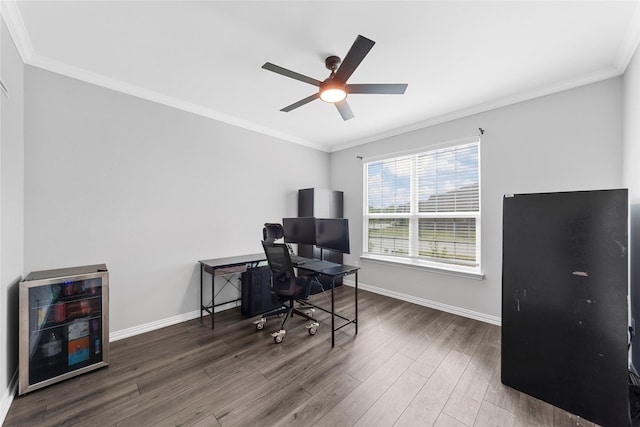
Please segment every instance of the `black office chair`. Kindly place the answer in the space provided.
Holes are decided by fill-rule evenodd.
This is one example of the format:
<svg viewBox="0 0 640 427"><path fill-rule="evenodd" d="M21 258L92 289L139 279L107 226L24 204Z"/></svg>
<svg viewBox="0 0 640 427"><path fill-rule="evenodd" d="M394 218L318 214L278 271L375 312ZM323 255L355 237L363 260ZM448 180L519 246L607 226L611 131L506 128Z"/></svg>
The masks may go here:
<svg viewBox="0 0 640 427"><path fill-rule="evenodd" d="M281 325L280 330L272 333L275 343L281 343L286 332L284 326L289 317L297 314L309 320L306 326L310 335L315 335L319 324L309 313L312 306L295 307L295 302L302 302L308 297L312 279L305 277L296 277L288 248L285 244L262 241L263 246L271 273L271 291L283 302L280 307L264 314L260 319L253 322L257 330L263 330L267 317L285 314Z"/></svg>

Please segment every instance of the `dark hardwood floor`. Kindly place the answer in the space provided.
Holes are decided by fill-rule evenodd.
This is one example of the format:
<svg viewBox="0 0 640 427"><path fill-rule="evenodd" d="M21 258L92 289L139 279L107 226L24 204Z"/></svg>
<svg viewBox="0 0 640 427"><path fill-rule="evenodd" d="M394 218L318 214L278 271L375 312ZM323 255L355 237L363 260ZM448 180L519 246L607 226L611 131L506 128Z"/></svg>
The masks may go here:
<svg viewBox="0 0 640 427"><path fill-rule="evenodd" d="M359 291L359 332L356 337L352 325L336 332L336 348L330 347L330 317L325 313L315 312L322 325L314 337L306 332L304 319L295 317L289 321L283 344L275 344L269 333L279 327L278 319L269 319L263 331L256 331L250 320L242 317L237 309L216 314L216 330L194 320L111 343L110 366L16 398L5 420L4 426L174 426L269 426L273 425L328 426L594 426L590 422L502 385L500 381L500 327L367 292ZM343 287L336 290L337 305L349 316L353 313L353 287ZM325 295L319 294L312 298L319 304L326 302Z"/></svg>

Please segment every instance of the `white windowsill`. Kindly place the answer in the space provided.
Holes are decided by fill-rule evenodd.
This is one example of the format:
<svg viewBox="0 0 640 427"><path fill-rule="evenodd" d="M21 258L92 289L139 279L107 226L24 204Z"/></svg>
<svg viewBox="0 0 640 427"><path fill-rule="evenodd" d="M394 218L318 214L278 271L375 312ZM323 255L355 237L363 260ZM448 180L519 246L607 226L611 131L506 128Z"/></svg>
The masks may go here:
<svg viewBox="0 0 640 427"><path fill-rule="evenodd" d="M373 262L385 264L392 264L422 270L443 274L452 275L479 280L484 280L484 274L480 272L476 272L466 268L456 266L444 267L425 261L415 259L369 254L362 254L359 259L369 262Z"/></svg>

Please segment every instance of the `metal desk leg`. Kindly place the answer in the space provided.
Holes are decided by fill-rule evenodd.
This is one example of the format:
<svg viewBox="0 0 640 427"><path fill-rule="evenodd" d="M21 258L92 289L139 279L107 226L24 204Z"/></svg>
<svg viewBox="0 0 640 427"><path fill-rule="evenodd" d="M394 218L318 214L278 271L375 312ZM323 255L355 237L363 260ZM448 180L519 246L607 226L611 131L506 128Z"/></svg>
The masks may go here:
<svg viewBox="0 0 640 427"><path fill-rule="evenodd" d="M356 269L355 276L355 334L359 333L358 332L358 272Z"/></svg>
<svg viewBox="0 0 640 427"><path fill-rule="evenodd" d="M202 311L203 305L203 270L204 266L200 263L200 322L202 325L203 319Z"/></svg>
<svg viewBox="0 0 640 427"><path fill-rule="evenodd" d="M211 327L212 331L214 329L214 325L215 301L215 291L214 287L215 275L215 270L213 270L211 276L211 290L212 294L211 315Z"/></svg>
<svg viewBox="0 0 640 427"><path fill-rule="evenodd" d="M331 304L331 327L332 331L331 333L332 349L334 346L335 323L335 310L334 299L335 281L335 277L336 276L332 277L332 281Z"/></svg>

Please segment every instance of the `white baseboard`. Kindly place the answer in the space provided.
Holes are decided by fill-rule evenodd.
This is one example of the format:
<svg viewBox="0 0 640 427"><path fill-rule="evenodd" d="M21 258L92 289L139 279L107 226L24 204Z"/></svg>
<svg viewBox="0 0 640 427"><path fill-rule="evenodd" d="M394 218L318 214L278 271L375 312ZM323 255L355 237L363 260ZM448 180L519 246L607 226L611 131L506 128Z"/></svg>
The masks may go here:
<svg viewBox="0 0 640 427"><path fill-rule="evenodd" d="M500 326L501 324L501 318L474 311L429 300L365 284L360 282L358 286L361 289L382 295L416 304L427 307ZM200 310L193 311L168 318L110 333L110 342L130 337L187 321L200 317ZM235 302L216 307L215 312L218 312L237 307ZM354 282L345 278L343 283L348 286L354 286Z"/></svg>
<svg viewBox="0 0 640 427"><path fill-rule="evenodd" d="M476 320L496 325L501 326L501 318L474 311L429 300L414 296L369 285L359 282L357 288L412 303L446 312ZM343 281L345 285L353 287L355 285L354 281L345 278Z"/></svg>
<svg viewBox="0 0 640 427"><path fill-rule="evenodd" d="M114 332L109 334L109 341L112 342L144 333L170 326L187 321L195 319L200 317L200 313L199 309L194 311L178 315L168 318L140 325ZM229 302L231 303L221 305L215 308L215 313L237 307L236 302Z"/></svg>
<svg viewBox="0 0 640 427"><path fill-rule="evenodd" d="M11 405L15 396L17 388L18 370L16 369L9 383L7 389L3 393L2 397L0 401L0 425L3 425L6 417L9 411Z"/></svg>

